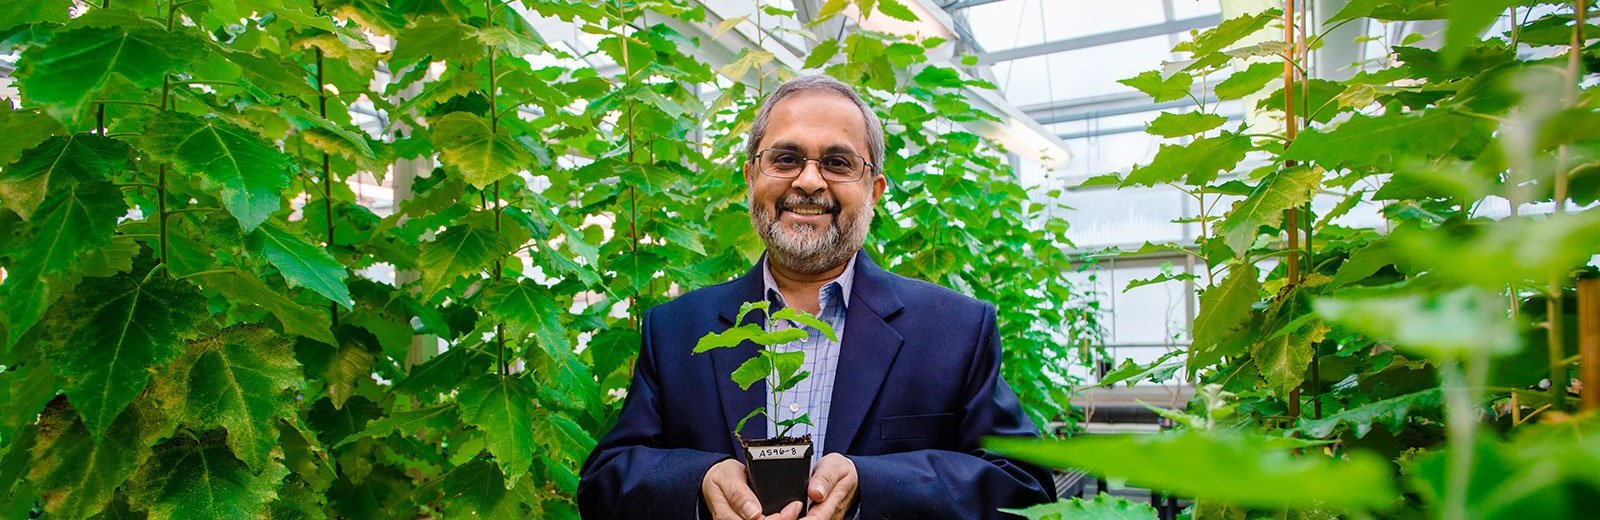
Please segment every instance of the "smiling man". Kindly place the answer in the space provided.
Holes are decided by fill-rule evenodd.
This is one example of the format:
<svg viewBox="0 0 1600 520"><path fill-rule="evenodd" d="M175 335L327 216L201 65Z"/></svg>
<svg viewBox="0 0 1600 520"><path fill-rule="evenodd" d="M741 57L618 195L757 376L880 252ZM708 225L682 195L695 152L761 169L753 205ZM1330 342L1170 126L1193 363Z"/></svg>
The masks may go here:
<svg viewBox="0 0 1600 520"><path fill-rule="evenodd" d="M691 292L646 313L634 378L616 426L601 440L583 467L577 500L584 519L637 518L796 519L802 510L799 502L764 518L741 464L733 456L738 445L732 428L746 412L762 405L786 418L808 415L815 426L800 426L793 435L811 434L818 448L810 479L808 519L869 518L973 519L1002 517L998 510L1054 500L1055 491L1047 471L987 453L978 447L984 436L1030 436L1038 433L999 374L1000 350L993 306L929 283L897 276L878 267L861 249L885 187L883 126L850 87L826 76L807 76L783 84L764 101L751 130L744 169L751 222L768 249L760 262L739 279ZM692 356L693 346L703 334L729 329L742 303L762 299L817 315L836 329L838 343L818 333L777 349L805 351L810 379L774 398L760 382L743 391L729 379L732 370L758 350L754 343ZM750 421L740 433L746 439L768 438L770 421Z"/></svg>

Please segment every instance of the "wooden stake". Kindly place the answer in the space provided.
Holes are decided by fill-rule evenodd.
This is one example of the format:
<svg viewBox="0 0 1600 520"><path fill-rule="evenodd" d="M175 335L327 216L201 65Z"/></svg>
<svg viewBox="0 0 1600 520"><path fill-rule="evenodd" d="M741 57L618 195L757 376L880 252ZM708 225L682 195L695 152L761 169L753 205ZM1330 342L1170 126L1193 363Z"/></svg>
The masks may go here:
<svg viewBox="0 0 1600 520"><path fill-rule="evenodd" d="M1299 56L1298 49L1291 47L1284 57L1284 72L1283 81L1285 120L1285 149L1292 144L1297 134L1297 126L1295 105L1296 73L1293 60ZM1297 251L1299 247L1299 213L1297 208L1291 207L1285 211L1284 219L1287 236L1287 246L1291 253L1287 255L1287 281L1291 288L1300 282L1300 263ZM1295 0L1286 0L1283 19L1284 27L1284 41L1293 44L1297 41L1295 35ZM1289 417L1298 419L1301 410L1300 400L1301 394L1299 387L1290 391L1287 404ZM1295 167L1295 161L1289 160L1284 163L1285 168Z"/></svg>
<svg viewBox="0 0 1600 520"><path fill-rule="evenodd" d="M1582 385L1581 392L1581 410L1600 410L1600 279L1581 279L1577 285L1578 336L1580 380Z"/></svg>

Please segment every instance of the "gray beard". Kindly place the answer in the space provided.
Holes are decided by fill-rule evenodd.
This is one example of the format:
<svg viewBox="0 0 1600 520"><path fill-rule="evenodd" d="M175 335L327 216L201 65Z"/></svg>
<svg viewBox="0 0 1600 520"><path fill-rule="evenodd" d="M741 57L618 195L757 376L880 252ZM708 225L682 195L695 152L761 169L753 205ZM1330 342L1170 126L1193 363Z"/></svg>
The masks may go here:
<svg viewBox="0 0 1600 520"><path fill-rule="evenodd" d="M825 229L818 232L813 226L804 224L791 227L781 222L766 206L757 204L751 194L747 199L752 224L766 246L769 260L801 274L818 274L841 265L861 249L873 218L875 208L851 213L840 212ZM837 204L822 197L805 197L790 195L783 202L790 205L807 203L832 208Z"/></svg>

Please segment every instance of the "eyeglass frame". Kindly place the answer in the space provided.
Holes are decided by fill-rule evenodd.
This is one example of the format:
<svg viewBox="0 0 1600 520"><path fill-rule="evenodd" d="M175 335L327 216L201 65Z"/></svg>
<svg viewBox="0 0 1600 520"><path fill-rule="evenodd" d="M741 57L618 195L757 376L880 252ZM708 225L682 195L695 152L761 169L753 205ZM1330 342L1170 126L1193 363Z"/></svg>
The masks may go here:
<svg viewBox="0 0 1600 520"><path fill-rule="evenodd" d="M767 148L756 152L748 159L753 166L760 174L775 178L788 180L799 178L803 173L807 165L812 162L816 162L819 174L825 181L841 183L856 182L867 178L869 174L876 174L875 164L858 154L834 152L824 154L820 157L809 157L797 151L783 148ZM829 156L853 156L861 160L863 168L858 177L846 181L842 181L829 179L823 170L820 161ZM775 175L764 170L759 163L761 155L771 151L776 151L794 154L801 157L803 161L802 166L797 170L797 174L791 177L786 177Z"/></svg>

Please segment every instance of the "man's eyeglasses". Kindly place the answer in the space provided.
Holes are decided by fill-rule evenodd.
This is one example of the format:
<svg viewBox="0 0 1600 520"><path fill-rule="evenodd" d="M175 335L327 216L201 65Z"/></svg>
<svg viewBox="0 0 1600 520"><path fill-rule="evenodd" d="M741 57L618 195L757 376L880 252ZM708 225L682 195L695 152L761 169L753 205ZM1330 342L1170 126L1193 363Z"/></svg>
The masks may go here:
<svg viewBox="0 0 1600 520"><path fill-rule="evenodd" d="M811 158L794 151L778 149L768 149L758 152L754 158L757 168L762 174L772 177L784 179L792 179L800 176L808 162L816 161L820 175L826 180L832 182L853 182L861 179L871 167L871 163L859 155L846 153L830 153L817 158Z"/></svg>

